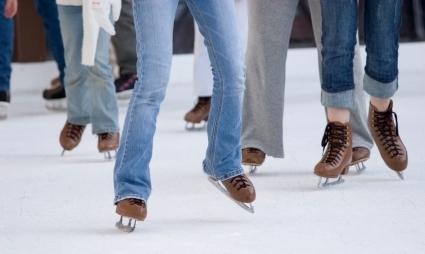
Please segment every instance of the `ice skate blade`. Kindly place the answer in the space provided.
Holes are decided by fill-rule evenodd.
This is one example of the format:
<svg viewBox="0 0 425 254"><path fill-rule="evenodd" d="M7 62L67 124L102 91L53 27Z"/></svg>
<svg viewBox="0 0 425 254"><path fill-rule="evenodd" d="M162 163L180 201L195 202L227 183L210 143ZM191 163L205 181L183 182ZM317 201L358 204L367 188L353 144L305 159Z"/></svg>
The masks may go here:
<svg viewBox="0 0 425 254"><path fill-rule="evenodd" d="M340 175L338 179L339 180L337 180L333 182L329 182L329 178L326 178L325 182L323 183L321 183L322 177L319 178L318 187L318 188L322 189L327 188L331 186L338 185L344 183L345 181Z"/></svg>
<svg viewBox="0 0 425 254"><path fill-rule="evenodd" d="M111 151L105 151L103 152L104 156L104 159L109 161L116 158L117 151L115 149L114 152L115 150L115 155L111 156Z"/></svg>
<svg viewBox="0 0 425 254"><path fill-rule="evenodd" d="M124 225L123 222L123 216L121 216L119 221L117 222L116 223L116 227L120 230L124 232L125 232L129 233L134 231L137 221L136 219L130 218L126 218L129 220L127 225ZM134 222L133 226L132 223L132 222Z"/></svg>
<svg viewBox="0 0 425 254"><path fill-rule="evenodd" d="M208 181L212 184L224 194L238 205L242 208L248 212L252 214L254 213L254 208L250 202L248 207L245 203L234 200L229 194L227 190L223 187L221 186L219 182L210 176L209 178L208 176Z"/></svg>
<svg viewBox="0 0 425 254"><path fill-rule="evenodd" d="M0 102L0 119L6 119L8 114L8 111L9 103L5 102Z"/></svg>
<svg viewBox="0 0 425 254"><path fill-rule="evenodd" d="M402 180L404 180L404 177L403 172L396 172L397 176Z"/></svg>
<svg viewBox="0 0 425 254"><path fill-rule="evenodd" d="M188 131L201 131L206 129L207 124L206 122L198 123L193 123L187 122L185 128Z"/></svg>
<svg viewBox="0 0 425 254"><path fill-rule="evenodd" d="M64 148L61 154L61 156L63 156L65 152L65 150Z"/></svg>
<svg viewBox="0 0 425 254"><path fill-rule="evenodd" d="M249 168L249 175L251 175L255 174L257 170L257 166L250 165Z"/></svg>
<svg viewBox="0 0 425 254"><path fill-rule="evenodd" d="M354 165L358 174L361 174L365 171L366 167L363 162L360 162Z"/></svg>

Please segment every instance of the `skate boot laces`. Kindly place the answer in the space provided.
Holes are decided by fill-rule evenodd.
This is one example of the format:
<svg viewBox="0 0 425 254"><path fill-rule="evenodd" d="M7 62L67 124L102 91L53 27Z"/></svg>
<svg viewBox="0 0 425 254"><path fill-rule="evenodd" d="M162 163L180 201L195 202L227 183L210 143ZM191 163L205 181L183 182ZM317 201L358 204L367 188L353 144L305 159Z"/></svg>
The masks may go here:
<svg viewBox="0 0 425 254"><path fill-rule="evenodd" d="M321 144L324 152L326 146L328 145L327 154L323 157L322 162L327 163L333 166L341 159L343 155L343 151L347 146L347 126L337 126L331 123L328 123L325 129L324 136L323 136Z"/></svg>
<svg viewBox="0 0 425 254"><path fill-rule="evenodd" d="M141 206L145 208L146 208L146 204L144 200L136 199L129 199L128 201L130 205L136 205Z"/></svg>
<svg viewBox="0 0 425 254"><path fill-rule="evenodd" d="M85 126L76 125L72 124L69 124L67 130L67 136L72 139L76 142L78 142L80 140L85 127Z"/></svg>
<svg viewBox="0 0 425 254"><path fill-rule="evenodd" d="M376 127L375 133L376 131L379 137L381 137L380 141L383 142L383 145L388 153L392 155L391 158L395 157L399 155L402 155L400 146L396 142L396 137L398 137L398 125L397 114L391 110L386 111L388 112L383 112L373 111L373 125L371 126ZM393 126L392 115L394 115L395 123L394 129Z"/></svg>
<svg viewBox="0 0 425 254"><path fill-rule="evenodd" d="M232 178L231 177L230 183L234 183L233 186L234 188L237 185L239 185L239 188L238 186L237 191L243 188L246 188L251 185L249 184L246 178L242 175L239 175Z"/></svg>

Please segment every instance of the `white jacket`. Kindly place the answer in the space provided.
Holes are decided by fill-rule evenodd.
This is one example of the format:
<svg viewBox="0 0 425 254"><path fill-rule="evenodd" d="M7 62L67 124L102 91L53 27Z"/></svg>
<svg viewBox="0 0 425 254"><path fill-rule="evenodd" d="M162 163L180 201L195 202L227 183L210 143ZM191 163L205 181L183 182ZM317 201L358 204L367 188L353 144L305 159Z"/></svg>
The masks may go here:
<svg viewBox="0 0 425 254"><path fill-rule="evenodd" d="M94 64L95 57L99 30L99 26L94 17L91 5L92 0L56 0L57 5L63 5L82 6L83 10L83 33L82 60L83 65L93 66Z"/></svg>

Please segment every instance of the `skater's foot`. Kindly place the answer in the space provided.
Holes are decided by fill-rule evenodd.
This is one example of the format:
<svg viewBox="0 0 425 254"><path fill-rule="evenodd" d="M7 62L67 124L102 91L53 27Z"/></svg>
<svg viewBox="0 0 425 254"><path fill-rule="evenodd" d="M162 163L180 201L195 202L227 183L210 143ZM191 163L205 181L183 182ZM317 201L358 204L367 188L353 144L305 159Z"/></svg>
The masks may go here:
<svg viewBox="0 0 425 254"><path fill-rule="evenodd" d="M116 223L116 227L122 231L126 232L130 232L134 231L136 225L136 221L144 221L147 215L147 210L145 201L139 199L129 198L131 199L126 199L119 201L116 205L116 213L121 216L119 221ZM123 223L124 218L128 218L128 222Z"/></svg>
<svg viewBox="0 0 425 254"><path fill-rule="evenodd" d="M251 203L255 200L256 196L256 194L255 189L252 183L245 174L241 174L241 175L236 176L226 180L222 181L223 186L225 187L229 194L234 200L245 203Z"/></svg>
<svg viewBox="0 0 425 254"><path fill-rule="evenodd" d="M249 173L252 174L256 172L257 168L257 166L261 166L264 163L266 154L262 151L260 149L254 148L245 148L243 149L242 150L242 164L244 165L248 165L249 167Z"/></svg>
<svg viewBox="0 0 425 254"><path fill-rule="evenodd" d="M118 132L114 133L112 132L108 132L110 133L102 133L98 134L98 148L99 152L104 153L106 159L110 160L115 156L111 156L110 151L115 151L118 149L120 136Z"/></svg>
<svg viewBox="0 0 425 254"><path fill-rule="evenodd" d="M67 107L66 100L65 88L60 82L52 86L48 89L43 90L43 98L45 99L45 103L46 107L47 108L51 110L66 111Z"/></svg>
<svg viewBox="0 0 425 254"><path fill-rule="evenodd" d="M369 129L373 138L384 161L389 168L397 172L402 179L401 172L407 168L408 162L408 158L407 151L399 135L397 117L396 113L392 111L393 103L391 100L387 110L383 112L379 111L370 103L369 110L368 123ZM393 114L396 118L394 123Z"/></svg>
<svg viewBox="0 0 425 254"><path fill-rule="evenodd" d="M313 173L321 177L330 178L340 178L340 175L348 174L349 167L351 163L352 157L352 128L350 123L343 124L339 122L330 122L326 127L324 135L322 141L322 147L327 150L323 154L323 156L319 163L315 167Z"/></svg>
<svg viewBox="0 0 425 254"><path fill-rule="evenodd" d="M8 112L8 108L10 104L10 92L8 91L0 91L0 119L3 119L7 118Z"/></svg>
<svg viewBox="0 0 425 254"><path fill-rule="evenodd" d="M129 198L130 199L126 199L119 201L116 205L116 213L124 217L135 219L140 221L144 221L147 216L147 212L146 203L144 200Z"/></svg>
<svg viewBox="0 0 425 254"><path fill-rule="evenodd" d="M124 74L114 81L114 83L116 88L116 92L117 98L122 100L129 99L131 96L132 92L134 89L135 82L137 81L137 74Z"/></svg>
<svg viewBox="0 0 425 254"><path fill-rule="evenodd" d="M197 104L185 115L184 119L187 123L186 128L187 130L202 129L202 127L196 127L195 124L199 124L203 121L207 122L210 108L211 104L211 97L199 97L198 100Z"/></svg>
<svg viewBox="0 0 425 254"><path fill-rule="evenodd" d="M60 143L63 149L67 151L70 151L76 147L80 143L82 135L85 129L85 126L72 124L68 121L66 121L65 125L62 130L60 134Z"/></svg>

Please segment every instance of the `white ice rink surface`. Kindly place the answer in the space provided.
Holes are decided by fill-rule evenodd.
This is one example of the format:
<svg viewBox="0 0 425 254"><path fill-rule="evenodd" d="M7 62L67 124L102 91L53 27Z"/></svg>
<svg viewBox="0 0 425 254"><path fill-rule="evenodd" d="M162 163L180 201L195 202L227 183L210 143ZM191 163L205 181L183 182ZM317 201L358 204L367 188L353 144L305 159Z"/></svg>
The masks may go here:
<svg viewBox="0 0 425 254"><path fill-rule="evenodd" d="M206 131L190 132L185 130L183 116L193 105L195 98L192 94L191 81L193 59L191 55L174 57L173 73L167 95L158 118L151 169L153 191L148 203L148 216L145 222L139 222L134 232L129 234L117 230L114 225L118 219L113 204L113 162L107 162L97 150L97 139L88 127L79 146L62 157L58 134L66 121L66 114L46 110L40 92L12 92L12 103L8 119L0 122L0 253L258 253L425 253L425 43L401 44L400 53L400 87L394 99L394 111L398 114L399 131L409 153L409 165L404 174L404 182L386 167L375 146L364 174L358 176L353 166L343 185L323 190L317 188L318 177L313 174L313 168L321 157L322 149L320 144L325 126L324 112L319 101L319 90L316 49L291 49L288 56L286 103L284 122L285 159L267 158L265 163L251 179L257 191L257 199L254 203L255 215L247 213L213 187L200 169L207 143ZM28 72L14 78L13 86L18 86L18 80L29 82L37 77ZM126 103L120 103L120 125L124 122ZM45 80L54 76L50 73Z"/></svg>

